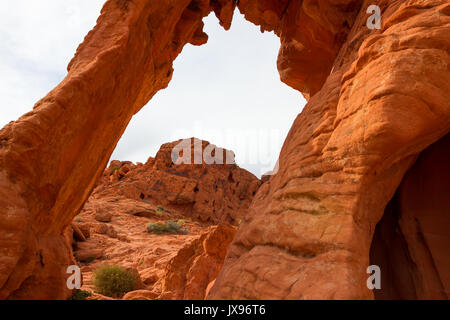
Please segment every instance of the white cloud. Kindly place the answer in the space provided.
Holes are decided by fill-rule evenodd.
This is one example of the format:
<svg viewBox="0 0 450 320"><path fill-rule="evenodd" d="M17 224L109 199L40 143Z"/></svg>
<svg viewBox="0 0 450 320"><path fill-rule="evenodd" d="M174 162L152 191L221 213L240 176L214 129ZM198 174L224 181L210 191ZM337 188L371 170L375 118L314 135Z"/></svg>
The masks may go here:
<svg viewBox="0 0 450 320"><path fill-rule="evenodd" d="M237 12L230 32L226 32L218 24L216 18L212 15L205 19L205 30L210 36L209 43L201 47L187 46L174 64L175 73L169 88L158 93L148 105L134 117L112 156L115 159L145 162L148 157L154 155L162 143L194 136L235 151L239 165L259 175L264 170L274 165L283 141L296 115L300 112L304 102L299 93L281 83L276 68L276 59L280 40L273 34L260 34L259 28L246 21ZM0 8L0 93L2 100L0 111L0 127L32 109L33 105L64 78L67 65L79 44L94 25L104 0L43 0L37 1L17 0L4 2ZM266 135L272 131L272 138ZM265 160L270 155L270 161Z"/></svg>
<svg viewBox="0 0 450 320"><path fill-rule="evenodd" d="M4 1L0 7L0 40L2 44L0 48L0 93L2 104L0 108L0 127L11 121L15 120L23 114L31 110L35 102L44 96L63 79L66 74L66 68L68 63L73 56L78 45L83 39L85 35L94 25L104 0L41 0L37 1L23 0L16 0L12 1Z"/></svg>

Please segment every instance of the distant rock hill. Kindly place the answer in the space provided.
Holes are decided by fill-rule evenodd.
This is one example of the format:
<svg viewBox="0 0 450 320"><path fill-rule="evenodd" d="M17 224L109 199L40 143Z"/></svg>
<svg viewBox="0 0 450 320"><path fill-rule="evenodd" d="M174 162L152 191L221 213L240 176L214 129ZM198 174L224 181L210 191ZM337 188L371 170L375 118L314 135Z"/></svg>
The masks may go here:
<svg viewBox="0 0 450 320"><path fill-rule="evenodd" d="M174 164L172 160L172 151L180 142L189 140L181 140L175 142L164 144L154 158L149 158L146 164L134 164L128 161L113 161L105 171L96 188L79 215L73 220L72 227L66 234L74 249L74 255L82 270L83 278L83 289L91 292L95 290L93 283L93 273L98 266L109 264L121 266L139 275L139 285L136 290L125 295L122 299L204 299L208 288L212 284L221 268L229 246L234 237L238 225L245 214L261 181L250 173L234 164L181 164ZM177 234L166 233L158 234L149 233L147 229L149 224L163 224L182 221L185 232ZM196 152L213 149L209 142L190 138L192 148L198 142ZM88 299L109 299L96 293ZM216 151L231 154L228 150L215 149Z"/></svg>
<svg viewBox="0 0 450 320"><path fill-rule="evenodd" d="M181 140L162 145L155 158L149 158L145 164L134 164L130 162L112 161L110 165L105 171L99 184L92 194L94 199L112 196L135 200L145 204L160 205L189 217L205 222L217 223L221 222L238 223L248 208L261 183L259 179L249 172L239 167L235 164L206 164L204 158L201 164L175 164L172 160L172 151L180 142L191 140L192 162L194 162L194 143L200 143L203 152L209 146L213 146L208 142L192 138L187 140ZM230 151L223 149L215 149L224 151L223 163Z"/></svg>

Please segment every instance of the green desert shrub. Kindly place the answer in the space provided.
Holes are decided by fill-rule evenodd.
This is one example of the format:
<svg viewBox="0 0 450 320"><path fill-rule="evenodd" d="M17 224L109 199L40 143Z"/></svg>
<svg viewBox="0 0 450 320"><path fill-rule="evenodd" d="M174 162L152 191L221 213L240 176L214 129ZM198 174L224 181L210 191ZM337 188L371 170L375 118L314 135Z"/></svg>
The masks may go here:
<svg viewBox="0 0 450 320"><path fill-rule="evenodd" d="M163 216L164 212L164 210L163 206L159 205L156 207L156 214L159 216Z"/></svg>
<svg viewBox="0 0 450 320"><path fill-rule="evenodd" d="M163 212L170 213L172 212L170 210L165 208L161 205L159 205L156 207L156 211L158 212L165 213Z"/></svg>
<svg viewBox="0 0 450 320"><path fill-rule="evenodd" d="M167 233L172 234L187 234L188 230L186 227L184 229L183 227L185 223L182 221L174 221L170 220L165 223L152 223L147 226L147 229L148 233L159 234Z"/></svg>
<svg viewBox="0 0 450 320"><path fill-rule="evenodd" d="M77 290L69 300L85 300L89 297L92 296L92 293L88 291L82 290Z"/></svg>
<svg viewBox="0 0 450 320"><path fill-rule="evenodd" d="M119 297L128 292L135 290L138 282L137 276L133 272L129 271L122 267L115 265L104 265L97 268L94 273L94 285L97 292L106 296L115 297Z"/></svg>

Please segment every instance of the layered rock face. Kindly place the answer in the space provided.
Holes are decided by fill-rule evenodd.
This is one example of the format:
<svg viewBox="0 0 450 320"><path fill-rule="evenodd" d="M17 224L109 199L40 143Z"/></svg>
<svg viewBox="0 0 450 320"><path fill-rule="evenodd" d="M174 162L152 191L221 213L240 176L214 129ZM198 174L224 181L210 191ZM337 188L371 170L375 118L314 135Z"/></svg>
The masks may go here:
<svg viewBox="0 0 450 320"><path fill-rule="evenodd" d="M227 222L236 224L242 219L260 185L259 179L249 172L238 167L234 162L234 154L230 151L216 147L208 142L192 138L164 144L154 158L149 158L146 164L135 166L127 162L119 162L113 161L105 172L102 182L95 190L93 194L94 198L102 198L109 195L116 195L140 201L144 200L181 213L185 216L203 221L216 223ZM191 154L191 163L185 163L175 164L172 154L179 156L176 147L187 142L186 147ZM204 154L209 150L223 151L222 164L206 164ZM199 164L194 163L196 151L199 155L197 159ZM226 157L230 158L229 164L226 163Z"/></svg>
<svg viewBox="0 0 450 320"><path fill-rule="evenodd" d="M278 173L260 188L237 234L220 273L207 297L219 299L342 299L346 298L369 299L375 297L366 285L372 240L376 228L408 169L415 163L422 151L446 135L450 129L450 5L447 0L412 0L404 1L370 0L315 1L239 0L239 8L248 20L279 35L281 43L278 65L282 81L300 91L309 99L309 103L295 121L280 154ZM157 91L167 86L172 74L172 62L186 43L203 44L208 39L202 30L202 18L214 10L224 28L229 28L236 3L232 0L124 1L109 0L105 4L97 25L88 35L69 66L67 78L29 113L0 130L0 298L64 298L71 294L65 287L65 268L72 263L71 249L62 233L81 208L100 177L114 148L130 119ZM404 222L406 247L416 253L410 257L419 268L415 275L425 272L434 264L436 270L428 276L417 277L409 283L418 298L448 297L448 281L440 278L447 262L442 256L442 249L448 241L448 231L430 241L434 223L428 225L419 246L411 223ZM382 9L382 29L373 31L366 26L366 8L376 4ZM419 226L424 226L431 215L419 216ZM415 217L413 210L406 209L405 217Z"/></svg>
<svg viewBox="0 0 450 320"><path fill-rule="evenodd" d="M369 255L374 230L407 170L413 165L421 151L448 133L450 128L450 85L449 58L450 4L446 1L360 1L357 6L360 10L355 20L348 23L337 9L355 8L351 1L297 2L292 1L278 21L282 43L280 63L287 62L284 50L289 44L299 49L294 60L308 62L315 54L314 45L294 35L304 30L294 28L305 14L320 25L329 17L335 17L336 25L353 26L327 73L325 82L295 121L280 155L279 172L261 187L231 247L223 268L208 298L291 299L372 299L374 294L367 288L367 268L371 263ZM405 234L413 247L396 247L398 256L412 253L411 258L419 270L404 270L415 275L412 288L418 298L440 298L448 296L448 285L443 272L448 258L441 249L449 246L449 229L432 237L432 222L422 242L414 248L414 243L420 236L416 229L436 216L429 214L416 226L404 220ZM261 1L256 5L246 7L246 17L264 25L271 14L264 10L269 1ZM382 30L370 30L366 25L366 9L374 3L382 9ZM326 41L320 27L308 35L317 42ZM442 201L449 189L432 188ZM292 70L294 79L300 79L304 73L300 67ZM401 273L402 263L394 263L389 265ZM380 274L389 277L393 273L386 268ZM405 219L413 220L414 213L409 213ZM338 14L330 15L333 5ZM438 266L438 272L432 270L432 264ZM441 170L449 171L448 162ZM434 180L426 183L442 184Z"/></svg>

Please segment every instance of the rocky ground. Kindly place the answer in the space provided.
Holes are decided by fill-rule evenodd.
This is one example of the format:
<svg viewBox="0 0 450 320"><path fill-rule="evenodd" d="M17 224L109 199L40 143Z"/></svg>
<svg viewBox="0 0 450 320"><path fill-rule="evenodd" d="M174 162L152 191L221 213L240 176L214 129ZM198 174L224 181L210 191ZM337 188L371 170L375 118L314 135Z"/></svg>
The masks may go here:
<svg viewBox="0 0 450 320"><path fill-rule="evenodd" d="M81 267L83 278L83 290L94 292L92 280L93 271L99 266L106 264L120 265L138 274L140 279L139 290L125 295L123 299L203 299L208 288L213 282L223 263L228 247L232 240L239 224L261 182L253 175L235 165L194 165L184 164L173 166L169 160L171 149L177 142L162 146L155 158L150 158L146 164L134 164L130 162L113 161L106 170L101 180L81 212L72 222L74 256ZM154 234L147 232L147 226L152 223L166 223L173 220L183 225L184 234ZM95 293L90 299L107 299L109 298ZM203 142L203 148L210 143Z"/></svg>

